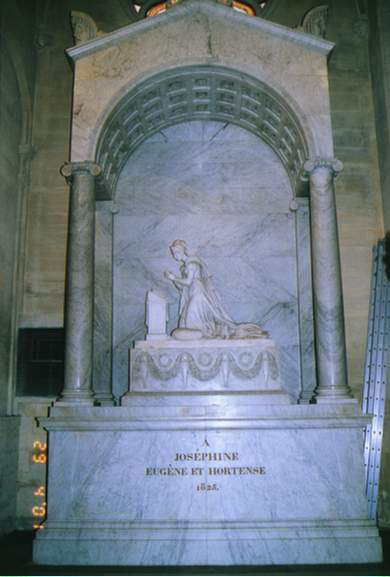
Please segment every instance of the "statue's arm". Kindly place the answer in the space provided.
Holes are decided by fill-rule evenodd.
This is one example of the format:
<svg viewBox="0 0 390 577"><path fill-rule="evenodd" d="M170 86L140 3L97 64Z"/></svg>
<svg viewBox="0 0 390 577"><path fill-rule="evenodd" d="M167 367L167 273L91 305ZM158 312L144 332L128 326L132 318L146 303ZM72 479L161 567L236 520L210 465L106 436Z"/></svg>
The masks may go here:
<svg viewBox="0 0 390 577"><path fill-rule="evenodd" d="M196 268L196 264L189 264L187 267L187 276L185 277L177 277L171 273L166 274L167 278L180 288L183 287L190 287L193 281Z"/></svg>

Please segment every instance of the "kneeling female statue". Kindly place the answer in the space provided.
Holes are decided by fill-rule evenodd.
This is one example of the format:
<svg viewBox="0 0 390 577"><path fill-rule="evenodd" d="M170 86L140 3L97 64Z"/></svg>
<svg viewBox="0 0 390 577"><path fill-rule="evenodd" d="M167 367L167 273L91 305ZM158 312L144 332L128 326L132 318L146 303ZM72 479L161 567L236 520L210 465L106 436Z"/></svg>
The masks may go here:
<svg viewBox="0 0 390 577"><path fill-rule="evenodd" d="M235 323L224 309L218 293L212 287L209 274L204 262L198 257L189 255L185 240L175 240L170 246L170 250L174 259L180 263L180 278L167 270L163 275L171 281L180 292L179 327L173 334L176 338L186 338L179 336L193 333L195 338L228 339L246 339L267 338L268 334L257 325L253 323Z"/></svg>

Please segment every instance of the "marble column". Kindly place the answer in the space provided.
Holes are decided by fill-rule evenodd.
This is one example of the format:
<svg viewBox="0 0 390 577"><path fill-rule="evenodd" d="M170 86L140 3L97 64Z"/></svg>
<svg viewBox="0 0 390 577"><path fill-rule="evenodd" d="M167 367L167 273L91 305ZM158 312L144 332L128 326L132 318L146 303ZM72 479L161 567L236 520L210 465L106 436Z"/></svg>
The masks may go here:
<svg viewBox="0 0 390 577"><path fill-rule="evenodd" d="M114 404L114 398L112 392L112 292L113 275L112 270L112 264L113 215L112 201L100 201L96 203L95 218L95 258L94 275L95 279L94 302L94 334L93 349L94 353L93 374L93 385L95 397L101 406Z"/></svg>
<svg viewBox="0 0 390 577"><path fill-rule="evenodd" d="M100 168L91 161L66 163L61 169L62 174L70 184L70 193L65 302L65 379L64 388L58 402L62 404L84 404L91 405L95 402L92 387L93 327L94 277L94 231L95 209L95 179L100 173Z"/></svg>
<svg viewBox="0 0 390 577"><path fill-rule="evenodd" d="M310 179L310 196L313 282L317 372L318 380L316 392L316 402L344 402L353 400L347 381L346 351L339 250L334 185L335 175L342 170L342 163L335 159L315 158L306 162L304 168Z"/></svg>
<svg viewBox="0 0 390 577"><path fill-rule="evenodd" d="M313 307L312 268L311 261L310 232L310 217L309 198L297 197L290 204L290 209L295 215L296 249L297 275L299 326L300 375L301 387L298 403L303 404L308 404L312 401L316 385L316 369L314 344Z"/></svg>

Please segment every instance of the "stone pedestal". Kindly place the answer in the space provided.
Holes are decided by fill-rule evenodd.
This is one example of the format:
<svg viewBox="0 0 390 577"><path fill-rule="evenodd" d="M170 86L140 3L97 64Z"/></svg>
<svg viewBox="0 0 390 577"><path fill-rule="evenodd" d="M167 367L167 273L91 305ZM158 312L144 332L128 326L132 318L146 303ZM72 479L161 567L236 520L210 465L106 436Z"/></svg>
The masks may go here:
<svg viewBox="0 0 390 577"><path fill-rule="evenodd" d="M130 393L142 391L168 392L203 391L252 391L283 392L280 381L279 351L271 339L245 339L241 340L205 339L190 341L178 341L170 338L153 342L137 341L130 353Z"/></svg>
<svg viewBox="0 0 390 577"><path fill-rule="evenodd" d="M360 415L356 405L300 405L255 403L254 399L264 397L254 392L213 391L164 393L145 390L129 393L124 407L53 407L50 418L40 420L50 434L49 451L48 516L44 530L37 533L34 545L34 561L41 564L60 565L249 565L363 563L378 562L382 559L381 543L375 523L368 520L364 481L362 431L369 419Z"/></svg>

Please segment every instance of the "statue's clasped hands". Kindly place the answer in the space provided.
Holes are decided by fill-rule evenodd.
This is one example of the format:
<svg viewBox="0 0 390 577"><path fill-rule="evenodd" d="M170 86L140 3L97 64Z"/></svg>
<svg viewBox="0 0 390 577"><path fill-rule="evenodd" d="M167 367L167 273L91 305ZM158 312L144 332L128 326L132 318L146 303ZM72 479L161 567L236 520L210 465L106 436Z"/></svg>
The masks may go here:
<svg viewBox="0 0 390 577"><path fill-rule="evenodd" d="M176 278L174 274L169 271L165 271L164 273L164 277L171 281L174 281Z"/></svg>

